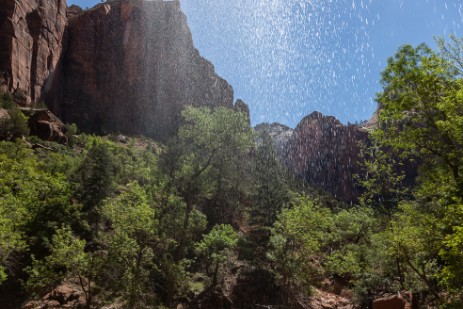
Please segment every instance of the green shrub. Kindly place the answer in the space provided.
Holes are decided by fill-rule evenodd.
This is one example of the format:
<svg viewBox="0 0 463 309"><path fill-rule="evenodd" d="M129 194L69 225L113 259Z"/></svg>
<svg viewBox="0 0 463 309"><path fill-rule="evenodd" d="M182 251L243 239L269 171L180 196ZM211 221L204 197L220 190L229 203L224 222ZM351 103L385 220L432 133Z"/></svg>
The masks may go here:
<svg viewBox="0 0 463 309"><path fill-rule="evenodd" d="M7 135L10 139L14 139L29 135L28 119L21 111L14 109L16 110L10 110L9 114L11 119L4 121L2 126L0 129L1 133L0 135Z"/></svg>
<svg viewBox="0 0 463 309"><path fill-rule="evenodd" d="M68 141L68 145L71 146L75 145L78 139L78 137L76 136L78 133L78 129L77 125L73 123L73 124L66 123L65 127L66 129L66 136Z"/></svg>
<svg viewBox="0 0 463 309"><path fill-rule="evenodd" d="M13 95L15 100L18 101L25 103L27 99L27 95L26 91L25 91L21 89L17 89L14 93Z"/></svg>
<svg viewBox="0 0 463 309"><path fill-rule="evenodd" d="M16 108L16 105L13 96L8 92L7 92L0 95L0 108L8 109L12 109Z"/></svg>

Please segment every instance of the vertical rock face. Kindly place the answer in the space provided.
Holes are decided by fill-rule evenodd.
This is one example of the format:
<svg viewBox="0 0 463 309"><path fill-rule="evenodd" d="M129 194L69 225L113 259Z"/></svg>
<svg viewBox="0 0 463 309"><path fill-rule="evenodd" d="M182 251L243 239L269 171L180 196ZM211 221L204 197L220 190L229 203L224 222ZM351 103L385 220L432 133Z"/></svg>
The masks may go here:
<svg viewBox="0 0 463 309"><path fill-rule="evenodd" d="M121 132L133 134L142 134L163 140L172 134L177 128L182 108L187 105L202 106L220 106L233 107L233 92L231 86L224 80L215 74L213 65L199 55L193 44L191 34L187 25L185 15L181 12L178 1L116 2L100 5L91 10L70 18L68 30L69 43L62 60L63 69L62 104L52 104L65 122L74 122L84 130L94 132Z"/></svg>
<svg viewBox="0 0 463 309"><path fill-rule="evenodd" d="M368 142L368 133L359 127L354 125L344 126L338 120L333 117L327 117L317 112L315 112L304 118L298 125L288 143L288 161L291 169L294 174L305 179L309 183L345 201L356 201L359 195L359 190L354 184L353 175L359 171L358 166L358 162L360 159L360 144Z"/></svg>
<svg viewBox="0 0 463 309"><path fill-rule="evenodd" d="M60 56L63 37L67 20L66 15L66 0L0 0L0 90L13 92L18 91L24 93L27 103L35 103L40 101L43 92L51 85Z"/></svg>

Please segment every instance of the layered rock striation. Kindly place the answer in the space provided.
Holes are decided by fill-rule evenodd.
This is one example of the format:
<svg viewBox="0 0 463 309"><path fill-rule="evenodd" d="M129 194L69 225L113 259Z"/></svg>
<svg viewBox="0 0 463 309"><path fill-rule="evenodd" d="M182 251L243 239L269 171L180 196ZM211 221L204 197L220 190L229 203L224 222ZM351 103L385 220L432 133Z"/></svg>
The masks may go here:
<svg viewBox="0 0 463 309"><path fill-rule="evenodd" d="M187 105L212 107L219 106L233 107L233 91L230 85L216 74L212 64L200 56L199 52L195 49L185 16L181 11L178 1L154 1L132 2L119 1L100 5L89 11L70 17L68 31L68 44L62 59L63 77L61 104L51 104L57 107L57 113L67 122L77 123L79 127L86 131L103 133L108 132L122 132L126 134L141 134L164 140L175 132L179 123L181 110Z"/></svg>
<svg viewBox="0 0 463 309"><path fill-rule="evenodd" d="M23 103L33 106L42 99L65 122L77 124L81 130L94 133L116 133L145 135L164 141L175 133L181 121L181 111L186 105L214 107L218 106L233 107L233 91L230 85L215 73L213 65L201 56L194 46L185 16L181 11L179 1L112 1L85 11L73 6L67 10L65 0L0 0L0 90L14 92L25 99ZM294 174L346 201L354 201L359 194L351 176L358 171L359 145L368 139L366 131L356 126L344 126L334 118L313 113L302 120L295 130L279 124L263 125L255 129L269 132L274 141L277 154L290 168ZM234 107L249 114L249 110L244 102L238 100Z"/></svg>
<svg viewBox="0 0 463 309"><path fill-rule="evenodd" d="M63 39L67 20L66 15L66 0L0 0L0 90L20 93L24 98L24 104L36 104L42 99L42 94L48 90L52 83L55 76L55 72L61 55Z"/></svg>
<svg viewBox="0 0 463 309"><path fill-rule="evenodd" d="M65 121L75 123L84 131L97 133L116 132L147 135L162 140L166 139L176 131L180 118L180 112L187 105L212 107L219 106L233 107L233 91L230 85L215 73L213 65L201 56L194 46L185 16L181 11L179 1L112 1L89 10L83 11L74 6L67 9L65 0L0 0L0 90L20 93L25 98L23 104L32 106L43 99L53 112Z"/></svg>

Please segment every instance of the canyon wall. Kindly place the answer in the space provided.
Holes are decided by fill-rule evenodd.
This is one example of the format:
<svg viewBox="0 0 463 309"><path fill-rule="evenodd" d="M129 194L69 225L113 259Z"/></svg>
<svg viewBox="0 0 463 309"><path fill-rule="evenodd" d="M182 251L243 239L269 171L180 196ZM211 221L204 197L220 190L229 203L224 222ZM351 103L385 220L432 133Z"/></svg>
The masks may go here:
<svg viewBox="0 0 463 309"><path fill-rule="evenodd" d="M51 88L61 54L63 39L67 22L66 13L66 0L23 0L19 1L9 0L0 0L0 91L16 93L22 104L37 105L42 98L42 94Z"/></svg>
<svg viewBox="0 0 463 309"><path fill-rule="evenodd" d="M268 124L261 124L256 127L256 131L260 133L267 131L271 137L277 154L280 159L290 170L292 174L304 180L313 187L320 189L346 202L357 202L362 189L356 183L354 175L361 172L358 162L362 160L361 155L362 144L369 144L367 128L376 127L375 118L362 126L356 125L343 125L335 117L325 116L318 112L314 112L303 118L296 128L292 129L278 123Z"/></svg>
<svg viewBox="0 0 463 309"><path fill-rule="evenodd" d="M360 194L359 187L356 187L353 175L359 171L360 151L361 143L368 143L368 135L367 131L356 125L342 125L336 118L329 116L325 116L318 112L314 112L302 120L295 129L294 133L288 143L288 155L289 167L294 174L301 177L314 186L322 189L340 199L349 202L355 202Z"/></svg>
<svg viewBox="0 0 463 309"><path fill-rule="evenodd" d="M187 24L185 15L181 12L178 1L146 1L142 2L109 2L69 19L68 42L62 61L63 71L63 94L57 109L57 113L67 122L74 122L85 131L102 133L113 132L122 132L128 134L141 134L164 140L175 132L179 123L181 110L187 105L200 106L220 106L233 107L233 91L230 85L215 73L213 65L202 57L194 47L191 34Z"/></svg>
<svg viewBox="0 0 463 309"><path fill-rule="evenodd" d="M201 56L194 46L186 18L182 12L178 1L112 1L84 11L75 7L67 8L65 0L0 0L0 91L9 91L17 94L16 98L23 98L19 103L33 106L42 100L65 122L76 123L82 131L94 133L116 133L145 135L164 141L174 134L180 122L181 111L186 105L214 107L218 106L233 107L233 88L215 73L213 65ZM356 126L344 126L334 118L314 113L303 119L294 130L280 124L262 125L256 130L268 130L274 141L278 155L294 174L345 201L355 201L359 192L353 181L353 174L358 171L360 144L368 140L366 130ZM249 108L239 99L235 107L249 114Z"/></svg>
<svg viewBox="0 0 463 309"><path fill-rule="evenodd" d="M213 65L201 56L194 46L185 15L181 12L179 1L112 1L84 11L72 7L67 10L65 0L20 0L0 0L0 90L20 94L24 97L23 104L33 106L43 99L50 109L66 122L75 123L85 132L100 133L120 132L127 134L143 134L163 141L175 132L179 123L181 110L187 105L212 107L219 106L233 107L233 88L215 73Z"/></svg>

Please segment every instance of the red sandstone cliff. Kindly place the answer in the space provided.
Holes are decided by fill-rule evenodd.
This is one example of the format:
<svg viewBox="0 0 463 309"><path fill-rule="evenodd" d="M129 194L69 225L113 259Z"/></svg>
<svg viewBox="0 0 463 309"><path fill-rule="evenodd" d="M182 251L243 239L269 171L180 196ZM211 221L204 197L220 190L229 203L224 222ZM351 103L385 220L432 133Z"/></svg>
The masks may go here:
<svg viewBox="0 0 463 309"><path fill-rule="evenodd" d="M147 135L159 139L165 139L174 133L178 125L181 111L185 105L205 106L222 106L233 107L233 92L231 86L215 73L213 65L202 57L194 47L190 31L178 1L113 1L83 12L71 7L66 17L66 0L0 0L0 91L20 92L26 94L26 103L31 104L44 100L50 108L66 122L75 122L82 130L95 133L116 132Z"/></svg>
<svg viewBox="0 0 463 309"><path fill-rule="evenodd" d="M0 91L21 92L25 95L26 103L36 103L41 100L42 94L51 85L56 67L61 53L61 49L66 23L66 0L0 0Z"/></svg>
<svg viewBox="0 0 463 309"><path fill-rule="evenodd" d="M331 194L347 202L356 201L359 195L359 188L356 187L353 175L359 171L358 162L360 159L360 144L368 142L368 133L363 129L358 126L351 125L345 126L340 123L336 118L324 116L321 113L315 112L305 118L299 123L289 141L287 147L288 151L287 158L291 171L296 175L306 180L309 184L322 189Z"/></svg>
<svg viewBox="0 0 463 309"><path fill-rule="evenodd" d="M216 74L212 64L200 56L199 52L195 49L185 16L181 11L178 1L165 2L161 1L127 2L123 1L100 5L91 10L70 18L68 30L68 44L62 59L63 77L61 104L54 104L57 113L67 122L76 122L81 129L93 132L122 132L130 134L142 134L163 140L174 133L179 122L180 112L185 105L206 106L221 106L233 107L233 92L231 86Z"/></svg>
<svg viewBox="0 0 463 309"><path fill-rule="evenodd" d="M75 122L84 131L100 133L115 132L130 134L141 134L164 140L174 133L178 125L181 111L185 105L233 107L233 92L231 86L216 74L212 64L200 56L199 52L195 49L185 16L181 11L179 1L113 1L82 12L74 7L69 9L66 17L66 0L0 0L0 90L25 92L27 101L34 103L44 99L52 110L66 122ZM289 141L278 141L279 149L287 149L287 160L292 171L312 184L347 201L355 200L358 195L357 189L353 184L352 176L357 170L357 162L359 158L359 143L367 140L367 133L356 126L343 126L334 118L314 113L302 120L293 133L280 135ZM239 101L237 108L244 108Z"/></svg>

